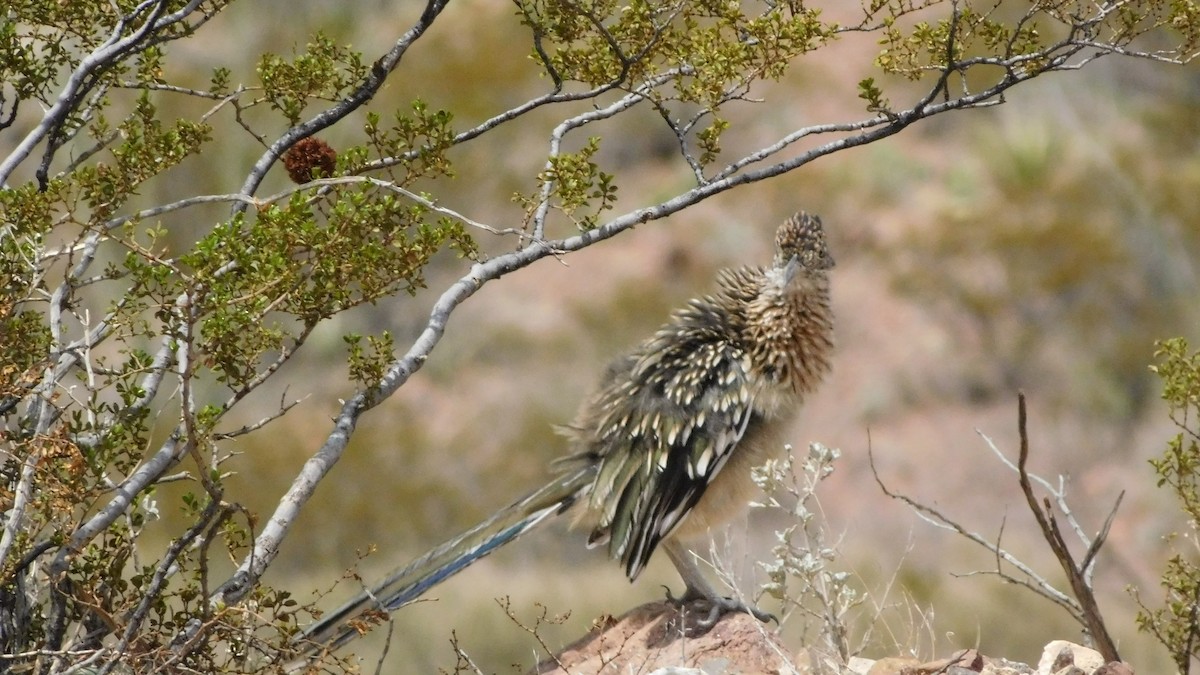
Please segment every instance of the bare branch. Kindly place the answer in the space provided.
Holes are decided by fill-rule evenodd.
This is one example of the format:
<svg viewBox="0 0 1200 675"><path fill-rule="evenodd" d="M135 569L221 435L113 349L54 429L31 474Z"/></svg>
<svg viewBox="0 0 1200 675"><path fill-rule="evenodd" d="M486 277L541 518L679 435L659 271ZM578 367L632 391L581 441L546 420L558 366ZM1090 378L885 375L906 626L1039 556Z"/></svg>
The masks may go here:
<svg viewBox="0 0 1200 675"><path fill-rule="evenodd" d="M895 492L888 488L879 475L874 464L873 452L868 447L868 456L873 475L882 492L887 496L905 503L926 521L940 528L955 532L991 552L998 559L1008 563L1028 577L1024 579L1007 574L998 566L994 573L1006 582L1022 586L1055 603L1067 611L1078 620L1082 620L1081 608L1071 597L1058 590L1046 579L1029 566L989 538L968 529L942 513L905 495Z"/></svg>
<svg viewBox="0 0 1200 675"><path fill-rule="evenodd" d="M1025 397L1022 392L1018 397L1018 424L1020 439L1020 453L1018 462L1019 480L1022 491L1047 543L1067 575L1070 586L1083 611L1084 624L1106 662L1121 660L1114 643L1109 635L1092 589L1083 574L1096 554L1092 547L1098 548L1106 536L1113 514L1109 515L1109 520L1085 557L1088 565L1076 565L1047 502L1044 509L1036 499L1026 466L1029 454L1029 445Z"/></svg>

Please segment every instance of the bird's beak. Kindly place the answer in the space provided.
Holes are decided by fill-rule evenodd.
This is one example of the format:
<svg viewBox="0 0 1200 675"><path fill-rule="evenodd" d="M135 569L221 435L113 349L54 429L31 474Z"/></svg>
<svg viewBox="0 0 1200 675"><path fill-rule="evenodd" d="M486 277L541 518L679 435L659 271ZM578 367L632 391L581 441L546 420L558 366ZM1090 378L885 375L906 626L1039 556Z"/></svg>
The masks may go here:
<svg viewBox="0 0 1200 675"><path fill-rule="evenodd" d="M783 271L784 279L786 284L790 283L800 269L801 266L799 256L793 255L786 265Z"/></svg>

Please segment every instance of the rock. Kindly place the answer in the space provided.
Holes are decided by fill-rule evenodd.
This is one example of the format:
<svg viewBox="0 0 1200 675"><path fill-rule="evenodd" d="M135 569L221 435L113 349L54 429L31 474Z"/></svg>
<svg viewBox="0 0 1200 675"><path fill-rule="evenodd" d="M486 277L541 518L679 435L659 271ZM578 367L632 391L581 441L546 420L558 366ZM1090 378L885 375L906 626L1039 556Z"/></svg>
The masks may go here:
<svg viewBox="0 0 1200 675"><path fill-rule="evenodd" d="M866 672L866 675L905 675L921 663L917 659L901 657L889 657L876 660Z"/></svg>
<svg viewBox="0 0 1200 675"><path fill-rule="evenodd" d="M1055 640L1046 645L1036 671L1037 675L1058 675L1071 666L1075 666L1085 675L1090 675L1105 664L1103 657L1095 650L1063 640ZM1071 671L1066 672L1070 675Z"/></svg>
<svg viewBox="0 0 1200 675"><path fill-rule="evenodd" d="M700 673L704 675L773 675L777 673L812 674L808 662L789 663L786 650L771 630L749 615L732 613L722 616L709 630L699 624L706 614L695 607L685 606L683 611L668 602L660 601L635 608L619 618L597 623L590 633L540 664L531 673L537 675L585 675L636 672L670 675Z"/></svg>
<svg viewBox="0 0 1200 675"><path fill-rule="evenodd" d="M984 667L980 675L1035 675L1035 670L1029 665L1000 658L986 658Z"/></svg>
<svg viewBox="0 0 1200 675"><path fill-rule="evenodd" d="M984 658L975 650L969 649L960 651L949 658L922 664L913 669L913 675L938 674L945 673L949 675L964 675L968 673L980 673L984 666Z"/></svg>
<svg viewBox="0 0 1200 675"><path fill-rule="evenodd" d="M986 661L976 650L963 650L948 658L924 663L912 658L896 657L883 658L872 663L870 668L864 671L849 667L850 672L860 673L864 672L868 675L972 675L982 672Z"/></svg>
<svg viewBox="0 0 1200 675"><path fill-rule="evenodd" d="M877 660L854 656L847 661L846 670L856 675L867 675Z"/></svg>
<svg viewBox="0 0 1200 675"><path fill-rule="evenodd" d="M1105 663L1097 651L1068 641L1057 640L1046 645L1036 670L1028 665L984 656L972 649L961 650L948 658L926 662L904 657L888 657L875 660L853 656L844 666L803 648L790 657L773 630L747 614L725 614L709 629L700 623L708 613L693 605L681 609L666 601L642 605L615 619L609 616L595 622L590 633L537 666L529 675L593 675L632 672L660 675L820 675L837 672L855 675L1134 675L1133 668L1122 662Z"/></svg>
<svg viewBox="0 0 1200 675"><path fill-rule="evenodd" d="M1049 672L1058 673L1061 671L1074 666L1074 653L1070 645L1064 645L1055 653L1051 662L1048 668ZM1053 652L1048 651L1044 652L1048 655Z"/></svg>

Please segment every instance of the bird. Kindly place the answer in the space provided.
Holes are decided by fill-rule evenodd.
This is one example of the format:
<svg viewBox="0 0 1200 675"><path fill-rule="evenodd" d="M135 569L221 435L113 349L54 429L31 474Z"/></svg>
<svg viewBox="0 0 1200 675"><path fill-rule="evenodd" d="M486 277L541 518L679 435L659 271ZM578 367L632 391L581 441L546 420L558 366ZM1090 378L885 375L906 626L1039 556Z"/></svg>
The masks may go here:
<svg viewBox="0 0 1200 675"><path fill-rule="evenodd" d="M785 451L784 432L807 395L813 392L829 372L834 345L829 273L834 266L820 217L800 211L777 228L772 264L721 270L713 291L678 308L655 334L610 364L571 422L559 428L571 451L554 463L555 477L546 485L514 502L488 519L396 571L301 632L297 641L303 653L336 649L360 634L376 620L410 603L437 584L552 517L571 512L573 526L589 530L588 547L604 546L633 582L661 546L685 583L685 592L673 601L707 603L709 624L723 613L741 611L767 621L769 615L736 599L724 597L706 577L687 544L745 511L755 492L750 470Z"/></svg>

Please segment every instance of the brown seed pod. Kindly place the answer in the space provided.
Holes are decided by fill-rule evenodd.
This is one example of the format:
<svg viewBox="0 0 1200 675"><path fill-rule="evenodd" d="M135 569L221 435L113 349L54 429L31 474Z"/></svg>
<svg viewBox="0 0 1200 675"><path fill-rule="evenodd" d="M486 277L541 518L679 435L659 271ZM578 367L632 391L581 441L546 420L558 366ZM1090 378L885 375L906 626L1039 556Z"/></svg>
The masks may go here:
<svg viewBox="0 0 1200 675"><path fill-rule="evenodd" d="M336 151L324 141L315 137L308 137L297 142L284 155L283 162L290 178L298 184L306 183L318 177L332 177L336 164Z"/></svg>

